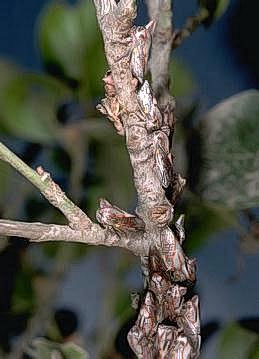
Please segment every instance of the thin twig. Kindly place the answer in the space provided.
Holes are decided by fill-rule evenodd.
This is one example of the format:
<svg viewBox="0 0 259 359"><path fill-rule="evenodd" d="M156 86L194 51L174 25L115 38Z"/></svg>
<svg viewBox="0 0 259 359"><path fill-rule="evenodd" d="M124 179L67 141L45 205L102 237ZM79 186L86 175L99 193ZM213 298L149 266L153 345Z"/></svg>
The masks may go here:
<svg viewBox="0 0 259 359"><path fill-rule="evenodd" d="M201 7L200 11L196 15L188 17L182 29L180 30L175 31L174 35L173 40L172 48L175 49L181 45L185 39L186 39L191 36L202 23L209 17L209 13L207 9Z"/></svg>
<svg viewBox="0 0 259 359"><path fill-rule="evenodd" d="M114 246L124 248L132 252L136 255L147 255L148 251L148 244L144 238L143 233L134 232L125 234L121 233L119 234L111 229L103 229L100 225L92 223L91 227L87 230L75 230L65 225L48 224L38 223L33 223L5 220L0 220L0 235L7 236L14 236L28 239L32 242L36 242L38 243L43 242L60 241L74 243L82 243L90 245L95 245Z"/></svg>
<svg viewBox="0 0 259 359"><path fill-rule="evenodd" d="M88 228L91 224L90 220L85 213L70 200L69 200L65 194L61 189L52 179L49 173L39 166L35 171L32 169L2 143L0 141L0 159L8 163L32 183L35 187L39 189L42 194L52 205L60 210L64 214L72 228L79 228L77 229Z"/></svg>

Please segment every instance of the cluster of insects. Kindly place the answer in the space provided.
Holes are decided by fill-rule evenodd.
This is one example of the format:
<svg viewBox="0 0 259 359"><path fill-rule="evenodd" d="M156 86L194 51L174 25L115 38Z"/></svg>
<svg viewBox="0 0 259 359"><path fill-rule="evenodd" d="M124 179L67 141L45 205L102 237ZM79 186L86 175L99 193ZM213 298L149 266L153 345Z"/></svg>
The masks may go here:
<svg viewBox="0 0 259 359"><path fill-rule="evenodd" d="M194 283L195 279L195 261L188 258L183 252L182 245L185 238L184 223L184 216L178 217L173 230L167 225L173 220L173 207L187 182L177 173L173 173L173 160L171 152L171 137L175 124L175 120L173 104L168 103L163 108L159 107L150 85L145 76L148 69L149 54L156 23L152 21L145 26L133 26L130 31L129 37L125 39L129 49L126 55L133 79L132 85L136 94L136 100L138 108L137 115L143 127L137 126L132 140L140 138L143 131L149 138L153 152L154 172L161 185L166 191L168 202L159 204L149 210L149 216L158 229L159 243L151 246L149 256L141 258L145 287L145 295L141 298L139 294L133 293L132 298L132 307L138 310L138 319L128 335L128 340L137 357L145 359L154 358L195 359L199 357L200 339L200 326L198 297L196 296L186 302L184 298L188 288L180 284L184 282ZM130 214L102 199L96 217L100 224L120 234L135 231L145 231L145 223L136 215ZM103 79L105 87L106 96L98 107L101 112L106 115L113 124L118 134L125 136L125 131L122 119L124 113L118 99L112 74L109 70ZM147 178L147 188L149 183Z"/></svg>
<svg viewBox="0 0 259 359"><path fill-rule="evenodd" d="M136 322L128 334L128 339L131 346L138 358L171 358L192 358L194 359L199 357L200 338L200 323L198 298L196 295L185 303L183 298L187 291L186 287L173 283L169 274L164 267L164 263L158 251L154 247L149 257L148 268L147 289L144 297L139 307L139 314ZM132 305L136 308L136 294ZM168 325L164 324L168 320ZM177 325L173 325L170 323L176 323Z"/></svg>

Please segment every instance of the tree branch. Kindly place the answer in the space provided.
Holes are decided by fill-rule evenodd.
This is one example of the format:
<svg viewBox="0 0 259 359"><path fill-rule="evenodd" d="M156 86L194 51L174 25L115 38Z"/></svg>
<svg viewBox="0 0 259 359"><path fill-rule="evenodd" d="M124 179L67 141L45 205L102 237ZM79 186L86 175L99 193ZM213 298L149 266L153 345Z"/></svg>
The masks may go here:
<svg viewBox="0 0 259 359"><path fill-rule="evenodd" d="M198 297L194 297L185 303L184 296L188 289L176 282L195 282L195 260L191 260L185 255L181 246L185 237L183 215L176 221L174 230L170 229L169 225L173 218L173 206L178 195L182 189L181 178L173 173L172 159L170 151L170 141L174 126L174 102L169 93L167 75L170 55L172 36L170 5L168 0L155 3L164 5L165 19L162 15L157 32L157 46L154 51L166 49L166 59L162 65L163 71L155 69L153 64L155 92L160 96L160 87L164 91L158 102L149 84L145 79L148 58L154 27L154 20L144 27L132 25L136 15L136 0L94 0L99 23L103 36L106 55L110 69L104 77L106 96L99 108L112 122L121 135L126 135L126 143L130 158L138 199L136 212L145 224L145 236L150 246L148 257L142 257L142 267L145 280L145 296L137 299L138 317L135 324L128 334L128 341L139 359L145 359L177 357L185 359L198 358L200 345L200 329ZM107 217L109 222L119 217L119 213L104 201L100 219L104 222ZM162 33L169 36L164 43L158 35ZM168 319L176 325L166 325L162 324ZM169 199L167 188L173 192ZM178 185L174 185L174 180L178 181ZM125 216L121 224L125 224ZM155 10L154 3L151 10ZM162 86L159 85L162 77Z"/></svg>
<svg viewBox="0 0 259 359"><path fill-rule="evenodd" d="M188 17L182 29L180 30L175 31L173 38L173 40L172 49L176 49L178 47L182 44L184 40L191 36L202 23L209 17L209 13L207 9L201 7L199 11L196 15Z"/></svg>
<svg viewBox="0 0 259 359"><path fill-rule="evenodd" d="M91 221L85 213L70 200L56 183L52 179L49 173L47 172L40 166L35 171L32 169L2 143L0 141L0 159L8 163L32 183L35 187L39 189L42 194L52 205L60 210L64 214L68 221L71 228L78 229L88 228L91 224Z"/></svg>
<svg viewBox="0 0 259 359"><path fill-rule="evenodd" d="M129 65L131 61L131 53L130 49L134 46L133 42L134 30L137 34L138 29L133 27L133 21L136 16L136 6L134 1L128 0L121 0L117 6L114 0L94 0L97 11L97 15L103 36L107 60L112 74L112 78L116 91L116 98L121 109L120 113L122 122L126 133L126 143L130 158L133 171L133 177L138 198L136 212L145 222L147 230L152 232L157 223L156 217L149 214L151 214L153 208L164 208L168 213L168 223L171 219L172 207L166 197L157 171L154 153L155 151L155 136L153 132L150 133L146 128L147 115L143 114L140 104L137 88L137 83L135 78ZM153 236L153 240L156 241L158 237ZM110 96L107 92L107 100Z"/></svg>
<svg viewBox="0 0 259 359"><path fill-rule="evenodd" d="M100 225L92 223L91 228L79 230L75 230L65 225L48 224L38 223L31 223L6 220L0 220L0 235L5 236L14 236L28 239L32 242L39 242L62 241L67 242L82 243L90 245L99 245L120 247L129 250L138 256L147 255L148 253L148 244L143 237L143 233L139 232L117 233L111 228L103 229Z"/></svg>
<svg viewBox="0 0 259 359"><path fill-rule="evenodd" d="M92 222L88 216L68 198L58 185L53 181L49 173L40 166L34 171L4 145L0 141L0 159L8 163L25 177L35 186L36 186L47 200L64 214L69 222L69 226L63 225L35 223L29 223L5 220L0 220L0 235L5 236L15 236L25 238L35 242L58 241L76 242L94 245L116 246L127 249L138 256L147 255L149 246L148 242L144 239L143 230L131 230L115 231L111 225L107 225L105 230L99 225Z"/></svg>

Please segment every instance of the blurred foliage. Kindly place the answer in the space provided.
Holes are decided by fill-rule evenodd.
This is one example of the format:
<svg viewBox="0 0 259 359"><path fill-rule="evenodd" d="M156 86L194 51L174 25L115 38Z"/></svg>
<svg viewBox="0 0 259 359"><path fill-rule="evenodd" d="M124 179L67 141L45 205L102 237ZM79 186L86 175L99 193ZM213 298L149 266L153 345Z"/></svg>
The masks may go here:
<svg viewBox="0 0 259 359"><path fill-rule="evenodd" d="M95 10L92 1L78 1L73 7L64 2L54 1L45 9L39 20L38 33L39 46L43 61L47 71L52 74L60 78L73 87L77 88L84 99L88 97L92 98L102 93L102 85L101 81L96 81L103 75L105 66L105 58L101 39L101 35L97 25Z"/></svg>
<svg viewBox="0 0 259 359"><path fill-rule="evenodd" d="M46 339L42 338L37 339L33 340L31 348L26 351L30 355L31 359L88 359L89 357L88 353L84 350L78 346L72 343L67 343L63 344L55 343Z"/></svg>
<svg viewBox="0 0 259 359"><path fill-rule="evenodd" d="M249 330L243 328L236 323L228 324L221 334L221 338L219 346L219 359L228 359L232 358L239 359L256 359L257 357L256 355L258 342L259 336L255 333Z"/></svg>
<svg viewBox="0 0 259 359"><path fill-rule="evenodd" d="M175 58L171 63L169 71L170 71L170 80L172 84L172 86L171 91L173 95L177 97L189 95L194 92L195 88L195 83L191 71L185 66L183 62Z"/></svg>
<svg viewBox="0 0 259 359"><path fill-rule="evenodd" d="M121 286L115 296L114 309L114 313L117 319L118 317L122 322L133 314L133 310L131 307L131 301L129 293L128 288L121 288Z"/></svg>
<svg viewBox="0 0 259 359"><path fill-rule="evenodd" d="M259 162L259 131L258 127L259 105L259 91L251 90L236 95L222 102L206 114L200 123L204 145L204 150L205 164L202 179L200 184L202 196L204 199L217 202L221 204L237 210L244 209L248 207L256 207L259 203L259 179L258 174Z"/></svg>
<svg viewBox="0 0 259 359"><path fill-rule="evenodd" d="M0 129L3 133L21 138L25 140L42 144L50 144L55 141L58 128L55 109L58 104L69 96L69 91L63 84L53 78L46 75L31 74L19 72L14 79L10 80L1 91L0 98L1 113L0 114Z"/></svg>

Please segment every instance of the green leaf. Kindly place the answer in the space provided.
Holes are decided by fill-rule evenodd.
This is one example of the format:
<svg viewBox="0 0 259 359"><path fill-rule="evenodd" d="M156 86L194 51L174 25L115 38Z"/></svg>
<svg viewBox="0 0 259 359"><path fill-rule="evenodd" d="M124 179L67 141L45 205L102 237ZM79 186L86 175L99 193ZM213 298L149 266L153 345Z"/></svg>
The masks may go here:
<svg viewBox="0 0 259 359"><path fill-rule="evenodd" d="M75 344L73 343L68 343L61 345L61 349L63 356L64 354L65 359L88 359L89 357L88 353L84 350Z"/></svg>
<svg viewBox="0 0 259 359"><path fill-rule="evenodd" d="M85 50L83 45L84 40L81 35L81 29L75 9L63 2L53 2L48 6L40 17L39 26L39 47L44 60L48 65L57 63L68 76L74 78L78 79L83 67L82 54Z"/></svg>
<svg viewBox="0 0 259 359"><path fill-rule="evenodd" d="M249 358L249 354L254 345L258 339L258 335L250 331L240 327L237 323L232 323L225 328L221 336L219 348L219 359L231 359L229 358L238 359L245 359Z"/></svg>
<svg viewBox="0 0 259 359"><path fill-rule="evenodd" d="M259 359L259 342L258 340L255 346L251 351L249 357L249 359ZM259 338L258 339L259 341Z"/></svg>
<svg viewBox="0 0 259 359"><path fill-rule="evenodd" d="M257 206L259 203L259 130L258 122L259 114L259 91L251 90L243 92L224 101L212 109L201 121L201 132L204 144L204 150L205 162L200 190L204 199L215 202L234 209L240 209Z"/></svg>
<svg viewBox="0 0 259 359"><path fill-rule="evenodd" d="M0 116L0 129L9 135L16 136L25 140L44 144L48 144L52 143L56 140L58 125L56 118L56 111L59 104L70 96L70 92L66 87L56 80L48 76L29 73L18 72L15 77L6 83L0 94L0 105L1 109Z"/></svg>
<svg viewBox="0 0 259 359"><path fill-rule="evenodd" d="M99 78L100 80L104 71L105 61L100 33L97 24L95 10L92 1L86 0L79 1L74 7L65 2L57 1L53 1L45 10L40 17L38 31L39 46L42 57L47 69L53 74L61 78L69 80L73 79L80 83L84 96L94 96L100 94L102 90L102 85L101 81L95 81Z"/></svg>
<svg viewBox="0 0 259 359"><path fill-rule="evenodd" d="M227 9L230 3L230 0L217 0L217 6L214 16L216 19L222 16Z"/></svg>
<svg viewBox="0 0 259 359"><path fill-rule="evenodd" d="M209 15L204 22L205 26L210 26L213 21L218 19L219 18L224 14L228 7L229 6L230 0L199 0L199 4L202 8L206 9L209 13Z"/></svg>
<svg viewBox="0 0 259 359"><path fill-rule="evenodd" d="M178 97L190 94L192 92L195 90L195 86L193 77L191 71L185 66L183 62L177 59L173 59L175 60L171 62L169 71L172 85L171 91L174 96Z"/></svg>

